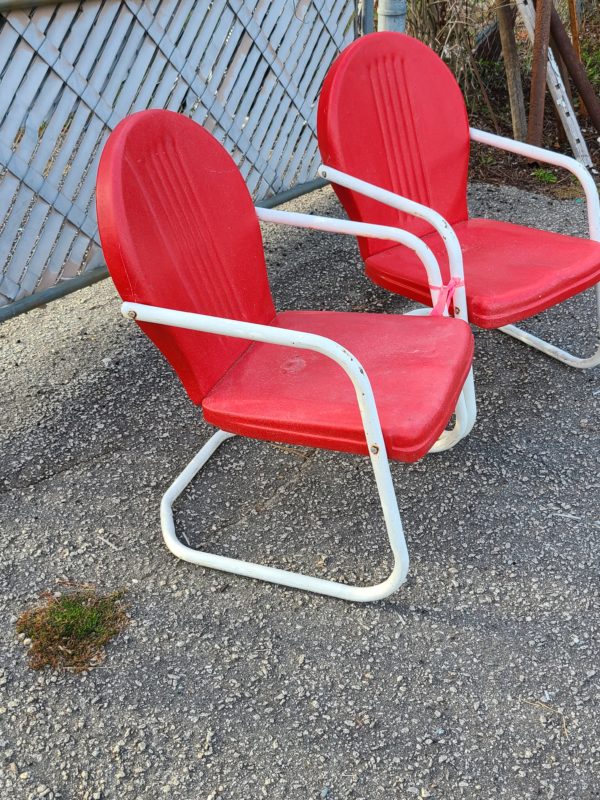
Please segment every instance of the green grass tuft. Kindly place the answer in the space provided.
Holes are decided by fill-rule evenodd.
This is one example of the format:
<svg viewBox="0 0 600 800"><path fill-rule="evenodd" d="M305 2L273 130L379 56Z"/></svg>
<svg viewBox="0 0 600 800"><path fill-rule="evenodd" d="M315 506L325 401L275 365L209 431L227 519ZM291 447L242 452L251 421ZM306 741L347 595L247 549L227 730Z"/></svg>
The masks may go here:
<svg viewBox="0 0 600 800"><path fill-rule="evenodd" d="M537 179L541 182L547 184L553 184L557 183L558 179L554 172L548 169L542 168L541 167L533 170L531 174Z"/></svg>
<svg viewBox="0 0 600 800"><path fill-rule="evenodd" d="M124 629L129 622L123 603L124 591L119 591L104 595L99 594L93 586L77 587L57 597L48 591L42 595L43 605L23 612L16 623L16 631L31 641L29 656L30 665L34 670L48 666L55 669L69 669L76 672L85 670L102 660L106 643Z"/></svg>

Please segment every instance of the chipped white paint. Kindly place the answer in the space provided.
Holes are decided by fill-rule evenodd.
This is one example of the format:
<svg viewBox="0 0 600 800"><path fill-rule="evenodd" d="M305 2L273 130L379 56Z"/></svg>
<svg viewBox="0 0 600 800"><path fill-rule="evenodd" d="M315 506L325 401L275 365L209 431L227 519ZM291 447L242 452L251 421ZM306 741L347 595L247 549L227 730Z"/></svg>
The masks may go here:
<svg viewBox="0 0 600 800"><path fill-rule="evenodd" d="M213 0L204 3L191 0L93 0L0 12L0 307L102 264L94 207L94 192L98 158L111 129L127 114L149 107L165 107L185 113L210 130L232 154L255 198L269 196L315 177L319 161L315 132L316 99L324 76L336 54L353 39L354 4L349 0L301 0L273 3L268 0Z"/></svg>

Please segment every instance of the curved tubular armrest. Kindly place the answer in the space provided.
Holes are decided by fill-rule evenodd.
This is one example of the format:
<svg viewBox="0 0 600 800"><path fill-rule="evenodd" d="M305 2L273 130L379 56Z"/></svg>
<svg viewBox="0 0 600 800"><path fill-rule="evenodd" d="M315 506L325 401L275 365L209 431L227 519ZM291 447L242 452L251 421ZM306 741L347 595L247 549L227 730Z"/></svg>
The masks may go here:
<svg viewBox="0 0 600 800"><path fill-rule="evenodd" d="M148 322L255 341L315 351L337 362L351 379L355 390L371 458L378 458L387 461L386 449L370 382L364 369L355 357L337 342L319 335L258 324L134 303L124 302L121 308L122 315L138 322Z"/></svg>
<svg viewBox="0 0 600 800"><path fill-rule="evenodd" d="M417 236L399 228L311 215L256 207L256 212L259 219L264 222L289 225L300 227L369 238L375 238L394 241L402 244L414 251L421 261L426 271L432 299L433 307L437 302L442 284L441 274L437 260L430 248Z"/></svg>
<svg viewBox="0 0 600 800"><path fill-rule="evenodd" d="M451 278L457 279L464 285L464 273L462 253L459 241L452 227L442 215L429 207L330 167L322 164L318 169L318 175L332 182L375 200L412 216L424 219L433 227L443 240L447 253ZM465 287L459 284L456 290L455 316L468 321Z"/></svg>
<svg viewBox="0 0 600 800"><path fill-rule="evenodd" d="M583 188L586 196L590 239L600 242L600 202L596 185L594 180L586 168L574 158L525 143L477 129L470 128L470 136L473 141L484 144L558 167L562 167L576 176Z"/></svg>

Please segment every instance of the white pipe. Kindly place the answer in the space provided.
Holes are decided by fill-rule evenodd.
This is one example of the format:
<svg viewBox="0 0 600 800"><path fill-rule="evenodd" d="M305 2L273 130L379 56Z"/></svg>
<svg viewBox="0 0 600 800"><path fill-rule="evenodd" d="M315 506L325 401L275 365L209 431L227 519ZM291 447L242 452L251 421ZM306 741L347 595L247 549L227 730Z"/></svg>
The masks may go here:
<svg viewBox="0 0 600 800"><path fill-rule="evenodd" d="M430 248L418 237L411 233L396 227L359 222L270 209L256 208L257 217L263 222L290 225L297 227L306 228L341 234L394 241L403 245L414 251L421 261L426 271L432 297L433 306L437 301L442 281L441 274L437 260Z"/></svg>
<svg viewBox="0 0 600 800"><path fill-rule="evenodd" d="M470 136L473 141L520 155L527 158L563 168L575 175L584 189L586 197L590 239L600 242L600 201L597 188L594 179L585 167L574 158L525 143L477 129L470 128Z"/></svg>
<svg viewBox="0 0 600 800"><path fill-rule="evenodd" d="M125 302L120 309L124 316L135 320L298 348L318 352L339 364L352 381L358 404L369 454L380 498L389 541L394 557L394 565L391 575L379 585L368 587L353 587L271 568L198 552L173 543L174 532L171 506L176 498L218 446L228 436L211 440L167 491L161 509L165 539L169 547L181 557L231 572L245 575L333 596L365 602L382 598L394 591L405 581L409 566L409 557L394 489L385 444L374 397L369 379L363 367L349 351L333 340L314 334L134 303Z"/></svg>
<svg viewBox="0 0 600 800"><path fill-rule="evenodd" d="M437 301L440 293L436 287L443 285L437 260L428 246L418 237L400 228L346 220L341 220L310 215L257 208L257 215L263 222L271 222L372 238L383 238L398 242L412 249L421 259L427 273L433 307ZM468 317L462 255L460 244L452 227L439 213L428 207L321 164L318 171L322 177L345 186L404 212L425 219L440 235L445 244L448 255L451 277L459 278L462 283L455 291L455 316L468 323ZM476 417L476 399L472 368L460 396L466 401L457 407L457 417L456 432L463 432L456 438L443 435L433 447L431 452L440 452L452 446L460 439L467 435L473 427ZM446 307L443 315L449 315ZM432 309L427 309L425 313L430 314Z"/></svg>
<svg viewBox="0 0 600 800"><path fill-rule="evenodd" d="M329 166L321 164L318 170L318 174L325 179L382 203L405 213L425 220L434 228L443 240L448 256L450 276L458 279L464 284L464 273L462 252L458 238L452 227L442 215L429 207L360 179ZM455 291L455 316L468 322L466 291L464 285L459 287Z"/></svg>

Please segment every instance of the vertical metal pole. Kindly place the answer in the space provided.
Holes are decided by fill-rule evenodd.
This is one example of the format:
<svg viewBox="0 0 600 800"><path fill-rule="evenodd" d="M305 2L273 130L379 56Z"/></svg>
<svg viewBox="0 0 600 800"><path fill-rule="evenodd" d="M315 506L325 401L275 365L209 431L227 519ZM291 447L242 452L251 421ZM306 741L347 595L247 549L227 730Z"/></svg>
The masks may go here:
<svg viewBox="0 0 600 800"><path fill-rule="evenodd" d="M374 32L374 0L362 0L361 6L362 10L361 36L367 34Z"/></svg>
<svg viewBox="0 0 600 800"><path fill-rule="evenodd" d="M389 31L404 32L406 23L407 4L406 0L379 0L378 7L378 31Z"/></svg>
<svg viewBox="0 0 600 800"><path fill-rule="evenodd" d="M533 46L533 58L531 82L530 103L528 131L528 142L533 145L540 146L542 142L546 85L546 81L552 5L552 0L537 0L536 7L535 26Z"/></svg>
<svg viewBox="0 0 600 800"><path fill-rule="evenodd" d="M575 0L569 0L569 9L571 32L571 37L574 50L579 60L581 60L581 53L579 33L579 20ZM580 102L579 109L581 116L585 118L587 115L587 109L580 95Z"/></svg>

